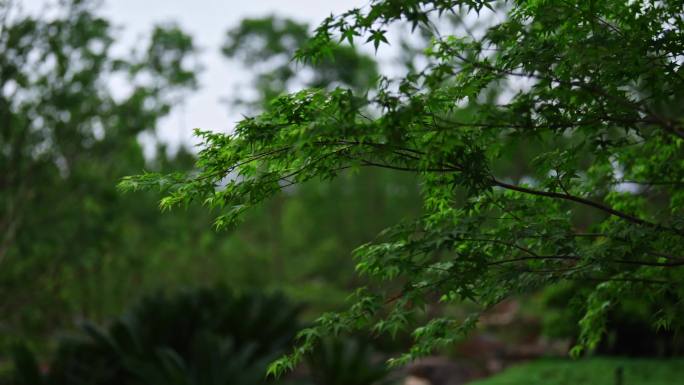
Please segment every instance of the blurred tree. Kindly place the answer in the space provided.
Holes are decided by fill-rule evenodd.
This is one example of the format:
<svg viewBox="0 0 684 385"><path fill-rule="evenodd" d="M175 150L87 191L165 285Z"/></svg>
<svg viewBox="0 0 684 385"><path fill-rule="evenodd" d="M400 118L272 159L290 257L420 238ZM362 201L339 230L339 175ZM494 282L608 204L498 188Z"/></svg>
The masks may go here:
<svg viewBox="0 0 684 385"><path fill-rule="evenodd" d="M237 105L257 111L267 109L273 99L288 91L303 88L318 88L331 89L337 86L350 87L358 92L368 91L375 83L379 77L375 60L360 53L352 47L344 46L333 47L325 58L315 63L300 63L290 60L296 50L310 38L309 25L275 16L242 20L239 25L229 30L222 51L226 57L240 60L249 70L254 79L249 91L256 91L256 97L247 101L241 95L232 102Z"/></svg>
<svg viewBox="0 0 684 385"><path fill-rule="evenodd" d="M152 133L159 119L168 113L175 101L196 86L192 39L173 25L159 26L153 30L145 48L127 58L116 58L109 52L113 41L113 27L94 13L98 1L73 0L60 3L53 16L41 18L24 14L10 2L1 2L0 11L0 289L1 339L50 331L76 316L99 318L107 312L110 298L103 295L114 280L122 288L132 276L104 277L103 270L132 262L122 256L145 253L147 240L137 237L136 232L158 221L147 206L152 203L118 196L112 184L113 179L144 167L145 160L137 137L142 132ZM123 90L111 84L117 78L126 83ZM131 293L121 293L120 300ZM181 161L173 165L182 168Z"/></svg>
<svg viewBox="0 0 684 385"><path fill-rule="evenodd" d="M382 80L372 93L354 93L350 88L310 89L279 97L260 115L243 119L232 134L198 133L204 142L195 172L183 176L148 174L124 179L121 188L131 190L164 184L168 188L161 204L165 209L196 200L223 212L216 220L218 227L233 224L248 209L291 186L314 180L331 180L347 169L380 168L413 173L422 181L425 216L391 228L379 240L356 250L358 272L390 285L356 291L356 301L347 312L321 316L318 325L303 332L298 349L272 366L271 373L281 373L303 359L325 335L362 328L391 333L408 328L407 314L424 311L428 303L477 303L483 310L512 295L561 281L582 282L591 290L575 293L582 305L579 340L572 353L596 349L605 331L608 311L632 297L645 297L653 309L651 321L655 327L681 330L684 294L684 204L682 153L684 131L681 105L683 85L682 1L626 2L618 0L568 1L375 0L365 7L327 18L295 56L317 64L342 42L361 38L378 48L387 41L388 25L404 21L432 32L433 42L426 52L428 65L395 81ZM400 364L451 343L477 324L478 313L465 317L437 317L413 330L415 346L392 363ZM499 13L480 31L440 30L439 15L452 14L471 16ZM491 87L509 85L508 96L491 98Z"/></svg>

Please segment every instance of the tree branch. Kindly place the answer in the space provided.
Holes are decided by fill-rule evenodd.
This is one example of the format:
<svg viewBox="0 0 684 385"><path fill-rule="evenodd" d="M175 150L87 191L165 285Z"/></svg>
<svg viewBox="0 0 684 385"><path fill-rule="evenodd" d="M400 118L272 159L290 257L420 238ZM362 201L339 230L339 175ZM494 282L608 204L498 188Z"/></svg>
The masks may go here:
<svg viewBox="0 0 684 385"><path fill-rule="evenodd" d="M549 191L544 191L532 189L503 182L492 177L491 182L496 186L506 189L523 193L557 199L561 199L578 203L598 209L607 213L625 220L632 223L651 228L668 231L684 237L684 232L670 227L647 221L637 217L614 209L610 206L577 196L564 193L560 193Z"/></svg>

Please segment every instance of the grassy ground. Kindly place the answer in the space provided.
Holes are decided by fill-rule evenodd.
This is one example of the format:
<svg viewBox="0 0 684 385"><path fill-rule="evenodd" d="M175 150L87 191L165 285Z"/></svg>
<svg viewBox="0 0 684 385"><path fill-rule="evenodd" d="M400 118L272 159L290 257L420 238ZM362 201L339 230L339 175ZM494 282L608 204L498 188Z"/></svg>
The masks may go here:
<svg viewBox="0 0 684 385"><path fill-rule="evenodd" d="M474 382L468 385L684 385L684 359L671 359L663 360L641 359L606 358L590 358L577 360L541 360L510 367L498 375L482 380ZM617 378L617 371L622 371L622 383Z"/></svg>

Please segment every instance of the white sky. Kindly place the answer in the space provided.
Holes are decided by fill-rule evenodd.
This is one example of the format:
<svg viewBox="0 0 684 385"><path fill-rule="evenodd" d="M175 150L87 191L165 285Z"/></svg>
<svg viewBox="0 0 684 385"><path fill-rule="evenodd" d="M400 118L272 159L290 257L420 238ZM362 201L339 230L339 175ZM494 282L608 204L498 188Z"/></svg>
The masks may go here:
<svg viewBox="0 0 684 385"><path fill-rule="evenodd" d="M185 101L183 106L175 108L171 115L162 121L158 130L159 137L173 147L181 143L193 143L192 130L196 127L218 131L228 131L240 117L239 111L229 111L229 107L220 100L230 96L237 83L244 83L248 73L244 68L223 58L219 51L227 29L235 25L243 18L276 14L316 25L331 13L340 13L348 9L365 5L368 0L223 0L104 0L102 14L122 29L119 40L122 48L129 48L142 36L148 33L154 24L174 21L194 37L196 45L201 48L200 61L205 70L200 74L200 89ZM17 0L28 11L34 11L41 8L48 0Z"/></svg>

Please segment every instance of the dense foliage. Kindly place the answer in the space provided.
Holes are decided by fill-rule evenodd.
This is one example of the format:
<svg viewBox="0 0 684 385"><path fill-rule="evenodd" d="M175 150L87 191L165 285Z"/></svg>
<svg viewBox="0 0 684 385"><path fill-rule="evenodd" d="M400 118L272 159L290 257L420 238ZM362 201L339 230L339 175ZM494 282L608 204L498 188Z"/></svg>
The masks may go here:
<svg viewBox="0 0 684 385"><path fill-rule="evenodd" d="M684 252L684 181L682 108L684 38L682 1L595 1L375 0L366 7L326 19L295 56L302 61L317 63L334 54L337 45L366 40L377 48L388 41L388 28L402 22L431 34L433 42L417 60L416 70L399 79L383 79L368 93L341 87L333 89L311 88L276 98L265 112L242 120L231 135L199 131L203 144L195 172L188 174L148 174L124 179L120 186L125 190L160 187L167 194L160 203L164 209L196 201L222 212L215 221L218 228L235 224L248 209L273 196L309 180L331 180L344 172L370 167L413 173L421 179L424 216L414 221L406 221L384 231L376 241L356 249L357 271L384 284L358 290L349 311L321 316L317 325L300 333L298 347L289 356L274 363L270 372L281 373L303 359L323 336L363 328L392 333L411 327L415 341L412 349L392 363L402 363L450 343L477 324L478 314L435 317L422 326L409 325L410 314L425 312L430 303L475 303L483 310L514 294L528 292L558 281L580 282L590 290L576 292L581 333L574 354L597 347L605 329L605 316L614 306L631 297L643 297L654 309L651 320L654 327L681 329Z"/></svg>

